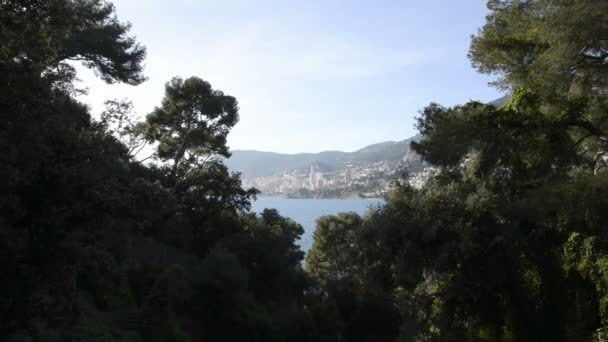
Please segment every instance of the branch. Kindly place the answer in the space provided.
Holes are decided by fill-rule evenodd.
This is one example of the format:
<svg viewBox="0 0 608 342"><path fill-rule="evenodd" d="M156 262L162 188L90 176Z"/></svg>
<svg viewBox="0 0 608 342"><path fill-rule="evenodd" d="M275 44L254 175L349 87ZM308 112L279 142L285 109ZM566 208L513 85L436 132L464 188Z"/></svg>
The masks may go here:
<svg viewBox="0 0 608 342"><path fill-rule="evenodd" d="M200 163L195 164L195 168L191 169L192 170L187 171L184 178L185 178L195 172L203 170L204 167L207 161L212 157L213 157L213 154L209 154L203 161L203 162L199 164ZM178 183L181 182L180 180Z"/></svg>
<svg viewBox="0 0 608 342"><path fill-rule="evenodd" d="M569 120L568 119L567 124L585 129L590 134L597 137L599 139L604 143L608 143L608 135L605 131L589 122L589 121L578 119L580 120Z"/></svg>
<svg viewBox="0 0 608 342"><path fill-rule="evenodd" d="M200 168L202 169L207 162L213 155L214 154L209 154L203 161L201 165L200 163Z"/></svg>
<svg viewBox="0 0 608 342"><path fill-rule="evenodd" d="M598 56L586 54L583 54L582 56L584 60L590 60L596 62L604 62L608 57L608 53L603 53L599 55Z"/></svg>
<svg viewBox="0 0 608 342"><path fill-rule="evenodd" d="M575 148L585 140L590 137L594 135L590 133L581 138L575 143L573 147Z"/></svg>
<svg viewBox="0 0 608 342"><path fill-rule="evenodd" d="M133 158L139 154L147 145L145 142L138 151L131 155L130 153L130 157Z"/></svg>
<svg viewBox="0 0 608 342"><path fill-rule="evenodd" d="M601 160L605 167L606 164L605 161L603 157L608 153L608 151L601 151L603 152L598 152L594 161L592 170L595 172L599 171L599 169L597 167L598 162Z"/></svg>
<svg viewBox="0 0 608 342"><path fill-rule="evenodd" d="M608 52L604 49L597 55L590 51L588 52L591 46L591 43L588 43L582 48L578 54L581 58L568 68L571 70L576 70L578 66L582 64L587 61L593 63L599 62L604 64L608 58ZM599 41L606 41L606 39L599 39Z"/></svg>
<svg viewBox="0 0 608 342"><path fill-rule="evenodd" d="M142 146L145 146L146 142L145 140L140 144L135 145L128 151L128 155L130 155L131 157L131 155L135 149L136 149ZM138 152L138 154L140 150L141 152L141 148ZM137 154L136 152L135 156Z"/></svg>
<svg viewBox="0 0 608 342"><path fill-rule="evenodd" d="M192 121L190 120L187 125L185 133L183 133L183 139L180 147L176 153L173 166L172 169L172 176L175 178L179 161L182 159L186 151L186 147L191 127Z"/></svg>
<svg viewBox="0 0 608 342"><path fill-rule="evenodd" d="M157 152L154 152L154 153L147 157L141 160L138 161L141 163L142 163L147 160L151 158L156 156L157 154Z"/></svg>

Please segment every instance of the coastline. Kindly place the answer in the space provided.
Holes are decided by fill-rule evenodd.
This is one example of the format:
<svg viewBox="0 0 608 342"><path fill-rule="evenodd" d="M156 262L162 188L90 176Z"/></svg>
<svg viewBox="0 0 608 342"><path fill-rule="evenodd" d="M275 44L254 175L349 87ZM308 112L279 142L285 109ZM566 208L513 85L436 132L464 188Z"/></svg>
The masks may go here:
<svg viewBox="0 0 608 342"><path fill-rule="evenodd" d="M375 196L371 197L360 197L356 195L352 196L344 197L299 197L286 195L270 194L258 194L257 197L258 199L263 198L275 199L296 200L354 200L370 200L385 201L387 198Z"/></svg>

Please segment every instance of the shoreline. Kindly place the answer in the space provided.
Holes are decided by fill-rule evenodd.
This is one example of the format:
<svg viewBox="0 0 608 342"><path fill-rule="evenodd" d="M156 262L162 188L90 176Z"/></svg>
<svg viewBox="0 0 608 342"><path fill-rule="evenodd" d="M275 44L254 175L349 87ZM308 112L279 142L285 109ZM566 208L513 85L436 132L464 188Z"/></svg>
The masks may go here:
<svg viewBox="0 0 608 342"><path fill-rule="evenodd" d="M263 198L279 199L294 200L366 200L385 201L385 198L377 197L354 197L356 196L350 197L290 197L283 195L258 195L257 197L258 199Z"/></svg>

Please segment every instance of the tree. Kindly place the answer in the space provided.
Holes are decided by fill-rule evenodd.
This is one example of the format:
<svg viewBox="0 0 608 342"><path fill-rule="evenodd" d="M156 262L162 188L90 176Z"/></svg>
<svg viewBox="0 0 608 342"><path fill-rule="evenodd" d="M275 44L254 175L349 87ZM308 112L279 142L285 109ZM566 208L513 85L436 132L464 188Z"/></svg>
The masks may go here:
<svg viewBox="0 0 608 342"><path fill-rule="evenodd" d="M417 126L425 138L412 147L427 160L443 168L441 174L419 191L403 190L395 193L381 218L380 236L401 236L398 245L408 253L387 263L397 266L401 297L405 304L404 310L422 324L422 336L463 340L555 341L601 340L603 288L581 263L590 261L573 251L584 242L601 260L605 240L594 222L602 222L606 209L600 197L605 179L603 156L606 152L605 116L606 112L605 79L604 41L599 38L605 29L603 23L608 13L604 3L583 1L488 1L490 13L482 32L473 38L470 57L480 71L500 75L498 85L511 90L511 101L501 108L474 102L449 108L433 104L423 110ZM571 258L578 260L579 271L573 271ZM600 262L594 261L591 268L601 273ZM398 251L391 250L377 253L389 257ZM598 192L590 191L588 187L597 187ZM571 203L576 198L580 206Z"/></svg>
<svg viewBox="0 0 608 342"><path fill-rule="evenodd" d="M473 65L480 71L486 73L494 73L500 76L500 85L511 88L528 87L534 89L542 89L544 94L565 95L573 92L590 96L604 96L606 88L606 82L608 47L606 20L608 16L608 4L602 1L570 0L489 0L488 5L489 13L486 23L480 33L472 39L470 55Z"/></svg>
<svg viewBox="0 0 608 342"><path fill-rule="evenodd" d="M377 279L369 278L372 268L364 262L373 255L365 253L370 251L365 245L365 220L355 213L341 213L337 215L322 216L318 219L313 239L313 246L306 257L306 269L317 284L310 296L310 307L320 334L331 338L336 341L364 341L393 340L399 335L400 316L393 302L392 288L387 289L377 285ZM376 258L373 262L380 261Z"/></svg>
<svg viewBox="0 0 608 342"><path fill-rule="evenodd" d="M103 80L110 83L119 82L136 85L144 81L143 66L146 50L128 35L130 24L121 22L116 18L114 5L103 0L64 0L54 1L34 0L30 1L8 0L0 2L0 38L4 44L0 54L0 62L10 64L14 68L16 64L19 69L2 68L3 72L18 73L29 72L51 78L68 75L68 82L74 77L74 68L64 61L82 61L84 65L95 70Z"/></svg>
<svg viewBox="0 0 608 342"><path fill-rule="evenodd" d="M226 215L233 215L249 209L251 200L258 192L254 189L246 190L242 188L239 174L231 174L219 157L230 157L226 139L229 131L238 121L238 107L236 99L212 88L209 83L197 77L192 77L187 79L175 78L166 84L165 95L160 106L147 115L145 122L136 124L132 132L137 135L156 145L152 157L163 164L152 167L158 172L154 177L160 178L164 187L170 189L177 201L178 224L184 232L178 233L179 244L197 245L192 247L204 255L220 239L241 229L239 226L224 225L216 220L227 221ZM191 238L192 231L198 231L196 240Z"/></svg>
<svg viewBox="0 0 608 342"><path fill-rule="evenodd" d="M316 228L313 234L313 245L306 258L306 267L308 272L313 276L324 281L335 281L344 278L354 276L353 272L350 269L355 263L353 259L356 258L355 239L358 230L362 224L362 219L357 213L342 213L335 216L324 216L317 219Z"/></svg>
<svg viewBox="0 0 608 342"><path fill-rule="evenodd" d="M148 341L247 340L259 341L307 338L313 331L301 299L308 283L300 265L302 254L295 243L303 228L271 211L262 217L246 212L255 191L242 189L239 175L231 174L220 160L211 160L213 155L229 156L225 137L238 118L236 100L211 89L207 83L199 79L175 82L165 106L160 107L147 125L131 123L129 102L110 102L100 121L92 120L87 106L75 100L74 69L67 61L80 60L108 82L142 83L144 49L128 35L129 25L117 21L112 4L99 0L0 1L0 143L0 178L0 267L9 272L0 285L0 341L84 341L93 340ZM159 163L143 163L134 158L143 137L159 143Z"/></svg>
<svg viewBox="0 0 608 342"><path fill-rule="evenodd" d="M354 250L356 257L346 258L341 268L356 274L357 286L339 291L324 290L327 295L320 306L343 323L333 330L343 331L357 321L356 317L331 314L347 306L344 297L369 300L380 293L399 309L402 340L429 341L604 341L606 334L606 282L604 259L607 254L606 225L606 130L607 117L605 24L608 14L606 3L598 1L489 0L490 14L482 31L473 38L470 57L480 71L499 75L498 85L511 92L510 101L501 107L474 102L448 108L433 104L422 110L417 127L424 138L411 146L441 171L420 190L400 185L390 196L385 206L367 216L349 239L347 252L339 242L329 243L325 254L312 250L308 260L316 260L315 270L327 270L332 263ZM321 279L330 279L332 272L317 272ZM351 301L349 308L361 307L361 302ZM331 217L326 222L340 222L339 217Z"/></svg>
<svg viewBox="0 0 608 342"><path fill-rule="evenodd" d="M208 82L196 77L185 79L175 78L165 85L165 96L160 107L156 109L146 117L146 136L152 142L158 142L156 157L162 161L170 161L172 175L176 177L179 168L187 172L195 168L203 167L206 161L215 155L230 157L226 143L226 137L230 130L238 121L238 107L236 99L212 88Z"/></svg>
<svg viewBox="0 0 608 342"><path fill-rule="evenodd" d="M602 164L608 147L608 101L607 97L608 55L608 29L605 24L608 19L608 4L602 1L570 0L543 0L521 1L492 0L488 2L489 13L486 23L480 33L472 39L470 56L474 66L481 72L499 75L498 85L517 93L531 93L538 98L535 113L569 128L581 153L595 164Z"/></svg>

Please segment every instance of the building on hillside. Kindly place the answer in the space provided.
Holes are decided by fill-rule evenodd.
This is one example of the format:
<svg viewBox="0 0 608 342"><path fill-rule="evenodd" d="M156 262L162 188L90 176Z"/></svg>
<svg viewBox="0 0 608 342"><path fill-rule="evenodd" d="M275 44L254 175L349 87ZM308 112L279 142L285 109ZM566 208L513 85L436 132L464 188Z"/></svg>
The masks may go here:
<svg viewBox="0 0 608 342"><path fill-rule="evenodd" d="M311 190L315 190L315 179L314 174L315 176L315 171L314 164L310 166L309 181L309 189Z"/></svg>

